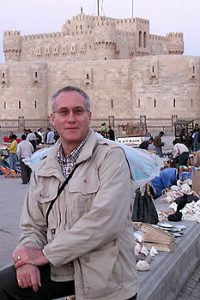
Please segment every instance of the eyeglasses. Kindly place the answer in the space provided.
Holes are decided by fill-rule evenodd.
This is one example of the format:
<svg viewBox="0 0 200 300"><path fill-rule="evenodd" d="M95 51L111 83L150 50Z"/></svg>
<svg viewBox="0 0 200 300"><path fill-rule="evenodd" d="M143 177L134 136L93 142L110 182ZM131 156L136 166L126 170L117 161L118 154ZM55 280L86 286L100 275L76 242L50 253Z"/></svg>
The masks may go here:
<svg viewBox="0 0 200 300"><path fill-rule="evenodd" d="M81 107L77 107L72 109L64 108L59 109L61 110L54 111L54 113L58 113L61 116L69 116L70 114L70 112L72 112L74 116L82 116L85 112L89 112L89 111Z"/></svg>

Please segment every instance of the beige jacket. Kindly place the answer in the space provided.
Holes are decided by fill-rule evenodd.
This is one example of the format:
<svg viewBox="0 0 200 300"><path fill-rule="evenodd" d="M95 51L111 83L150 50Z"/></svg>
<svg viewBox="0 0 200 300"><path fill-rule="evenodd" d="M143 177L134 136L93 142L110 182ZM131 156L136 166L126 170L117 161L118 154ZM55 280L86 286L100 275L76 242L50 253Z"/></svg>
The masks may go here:
<svg viewBox="0 0 200 300"><path fill-rule="evenodd" d="M50 154L42 162L32 175L31 184L25 202L21 219L22 234L18 246L27 245L42 249L51 264L51 278L56 281L63 281L75 279L76 299L81 300L97 299L102 300L122 300L127 299L136 294L138 290L138 282L135 265L133 233L131 223L131 212L133 200L132 182L128 165L124 154L121 148L102 139L98 141L97 135L92 131L77 161L81 163L68 183L54 204L49 216L49 225L47 230L45 216L51 201L56 197L58 189L64 179L56 158L58 147L58 143L54 146Z"/></svg>

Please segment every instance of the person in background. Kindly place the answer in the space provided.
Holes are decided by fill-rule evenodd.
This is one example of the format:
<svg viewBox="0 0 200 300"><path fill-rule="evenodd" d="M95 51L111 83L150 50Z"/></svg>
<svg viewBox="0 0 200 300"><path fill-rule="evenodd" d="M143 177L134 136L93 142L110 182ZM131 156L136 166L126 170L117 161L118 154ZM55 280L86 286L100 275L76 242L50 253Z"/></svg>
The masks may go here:
<svg viewBox="0 0 200 300"><path fill-rule="evenodd" d="M139 288L135 261L133 231L131 217L133 202L133 193L134 187L129 167L123 150L120 146L102 138L90 128L91 117L89 96L80 88L68 86L56 92L52 97L52 124L58 132L60 137L57 143L53 146L49 155L41 161L32 174L29 190L27 194L21 218L21 227L22 233L13 255L14 266L0 271L0 300L17 299L52 299L76 294L76 300L99 299L120 300L135 300ZM67 178L68 181L63 189L59 189Z"/></svg>
<svg viewBox="0 0 200 300"><path fill-rule="evenodd" d="M22 141L17 145L17 155L19 159L21 170L22 183L25 184L26 184L30 181L31 169L23 162L23 158L24 159L28 157L32 157L31 156L34 151L33 145L27 140L26 141L26 136L24 133L21 137Z"/></svg>
<svg viewBox="0 0 200 300"><path fill-rule="evenodd" d="M100 133L104 138L108 138L108 129L105 122L101 124Z"/></svg>
<svg viewBox="0 0 200 300"><path fill-rule="evenodd" d="M180 133L180 141L179 142L186 145L187 147L189 143L189 139L186 133L186 129L184 128L183 127Z"/></svg>
<svg viewBox="0 0 200 300"><path fill-rule="evenodd" d="M114 131L110 125L109 127L108 134L108 138L111 140L115 141L115 135Z"/></svg>
<svg viewBox="0 0 200 300"><path fill-rule="evenodd" d="M36 141L36 135L31 131L33 130L29 129L27 131L28 134L26 136L26 140L29 141L33 146L35 152L36 150L36 144L37 146Z"/></svg>
<svg viewBox="0 0 200 300"><path fill-rule="evenodd" d="M162 130L154 139L154 144L156 148L156 154L160 156L158 157L163 157L162 148L164 145L164 141L163 143L161 138L164 136L164 132Z"/></svg>
<svg viewBox="0 0 200 300"><path fill-rule="evenodd" d="M178 165L178 166L182 165L186 166L188 165L189 155L189 150L185 144L181 143L178 142L178 140L174 140L173 143L174 147L173 152L173 159Z"/></svg>
<svg viewBox="0 0 200 300"><path fill-rule="evenodd" d="M46 143L46 144L51 145L55 143L54 134L53 130L52 132L51 129L52 128L47 128Z"/></svg>
<svg viewBox="0 0 200 300"><path fill-rule="evenodd" d="M10 168L15 171L16 171L17 157L16 153L17 149L17 140L16 142L17 136L15 134L11 134L9 137L10 142L11 142L10 146L7 147L7 149L9 152L9 160Z"/></svg>
<svg viewBox="0 0 200 300"><path fill-rule="evenodd" d="M176 168L163 168L165 169L161 169L160 174L161 175L157 176L152 180L151 181L150 186L152 187L153 193L152 192L154 200L155 199L161 196L163 191L163 190L176 184L177 180L177 175L178 173Z"/></svg>
<svg viewBox="0 0 200 300"><path fill-rule="evenodd" d="M139 146L139 148L143 149L148 150L149 146L150 145L154 143L154 141L153 137L151 137L147 140L142 142Z"/></svg>

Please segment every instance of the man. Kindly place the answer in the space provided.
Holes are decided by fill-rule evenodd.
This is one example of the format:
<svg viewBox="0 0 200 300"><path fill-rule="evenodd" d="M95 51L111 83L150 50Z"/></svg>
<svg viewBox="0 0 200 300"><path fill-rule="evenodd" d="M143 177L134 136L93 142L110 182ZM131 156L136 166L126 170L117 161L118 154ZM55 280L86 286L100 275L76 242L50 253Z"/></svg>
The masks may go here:
<svg viewBox="0 0 200 300"><path fill-rule="evenodd" d="M22 182L23 184L27 184L30 180L31 170L22 160L28 157L32 157L31 156L34 151L33 145L27 140L26 141L26 136L24 133L21 137L22 141L17 145L17 155L19 159L20 163L21 171Z"/></svg>
<svg viewBox="0 0 200 300"><path fill-rule="evenodd" d="M109 127L108 134L108 138L111 140L115 141L115 135L114 131L110 125Z"/></svg>
<svg viewBox="0 0 200 300"><path fill-rule="evenodd" d="M154 139L154 144L156 148L156 154L160 156L158 157L163 157L162 148L164 145L164 141L163 143L161 138L164 136L164 132L162 130Z"/></svg>
<svg viewBox="0 0 200 300"><path fill-rule="evenodd" d="M118 300L135 299L138 288L138 283L135 266L133 234L131 220L131 212L133 189L128 165L123 151L117 144L113 144L97 136L89 126L91 121L90 102L88 95L81 89L68 86L58 91L52 98L52 122L60 137L48 156L44 159L34 171L22 214L21 221L22 234L13 255L14 266L0 272L0 299L51 299L76 294L76 300L103 299ZM58 196L58 191L65 178L71 178Z"/></svg>
<svg viewBox="0 0 200 300"><path fill-rule="evenodd" d="M33 130L29 129L27 131L26 140L29 141L33 146L35 152L36 150L36 144L37 146L36 139L36 135L31 131Z"/></svg>
<svg viewBox="0 0 200 300"><path fill-rule="evenodd" d="M149 140L143 141L139 146L139 148L143 149L148 150L150 143L151 145L154 141L153 137L150 137Z"/></svg>
<svg viewBox="0 0 200 300"><path fill-rule="evenodd" d="M154 199L155 199L161 196L163 191L167 188L173 186L171 185L175 185L177 181L177 169L175 168L165 168L160 170L160 175L151 180L150 186L152 187L153 191L153 195Z"/></svg>
<svg viewBox="0 0 200 300"><path fill-rule="evenodd" d="M189 150L186 145L178 142L178 140L174 140L173 143L174 147L173 152L173 157L174 161L179 165L177 166L183 165L187 166L188 165L189 155Z"/></svg>
<svg viewBox="0 0 200 300"><path fill-rule="evenodd" d="M51 145L55 143L54 134L54 132L50 130L52 129L48 127L47 130L46 140L46 144L47 144Z"/></svg>

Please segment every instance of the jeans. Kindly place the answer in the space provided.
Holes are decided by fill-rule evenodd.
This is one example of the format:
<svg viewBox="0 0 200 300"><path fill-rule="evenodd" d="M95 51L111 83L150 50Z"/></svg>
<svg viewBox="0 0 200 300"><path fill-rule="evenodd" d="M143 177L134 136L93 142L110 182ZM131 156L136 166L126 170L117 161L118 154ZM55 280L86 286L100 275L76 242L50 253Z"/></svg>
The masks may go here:
<svg viewBox="0 0 200 300"><path fill-rule="evenodd" d="M157 146L156 149L156 154L160 156L158 157L163 157L162 148L161 146Z"/></svg>
<svg viewBox="0 0 200 300"><path fill-rule="evenodd" d="M10 167L11 169L16 171L17 156L16 153L10 153L9 159Z"/></svg>

